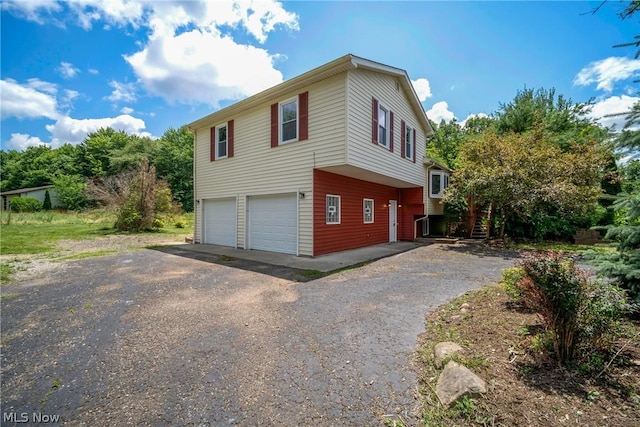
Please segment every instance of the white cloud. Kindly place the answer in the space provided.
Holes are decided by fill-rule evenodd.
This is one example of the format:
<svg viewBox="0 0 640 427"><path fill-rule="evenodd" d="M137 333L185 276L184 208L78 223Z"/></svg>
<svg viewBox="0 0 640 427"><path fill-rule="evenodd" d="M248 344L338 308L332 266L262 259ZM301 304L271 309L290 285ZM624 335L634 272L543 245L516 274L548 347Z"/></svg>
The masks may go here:
<svg viewBox="0 0 640 427"><path fill-rule="evenodd" d="M612 96L595 103L591 111L590 116L597 121L603 126L609 128L613 127L614 131L620 131L624 128L625 118L624 113L629 112L635 103L640 101L640 97L633 97L625 95L620 96Z"/></svg>
<svg viewBox="0 0 640 427"><path fill-rule="evenodd" d="M636 59L630 59L623 57L610 57L602 60L592 62L581 70L574 79L573 84L580 86L586 86L596 83L598 89L607 92L611 92L616 82L623 81L638 76L640 69L640 60Z"/></svg>
<svg viewBox="0 0 640 427"><path fill-rule="evenodd" d="M143 19L144 11L144 2L128 0L77 0L72 3L68 3L70 8L76 15L80 26L87 30L91 29L94 21L103 20L110 25L124 26L130 24L136 29Z"/></svg>
<svg viewBox="0 0 640 427"><path fill-rule="evenodd" d="M420 101L423 102L428 98L432 96L432 94L429 81L424 78L419 78L419 79L411 81Z"/></svg>
<svg viewBox="0 0 640 427"><path fill-rule="evenodd" d="M116 81L112 81L108 84L113 88L112 94L105 99L115 102L121 101L130 102L134 102L137 98L135 91L135 85L132 83L120 83Z"/></svg>
<svg viewBox="0 0 640 427"><path fill-rule="evenodd" d="M48 14L62 10L62 6L58 3L54 1L48 0L10 1L7 0L0 2L1 10L10 12L15 15L40 24L44 24L43 14Z"/></svg>
<svg viewBox="0 0 640 427"><path fill-rule="evenodd" d="M273 57L265 50L249 46L238 45L229 37L223 37L207 31L193 30L179 35L161 36L152 38L143 50L135 54L125 57L132 67L139 80L149 93L163 98L169 102L202 103L217 107L221 100L236 100L253 94L282 82L283 75L273 67Z"/></svg>
<svg viewBox="0 0 640 427"><path fill-rule="evenodd" d="M478 117L479 118L486 118L490 117L486 114L484 113L472 114L474 113L470 114L461 122L460 123L460 127L463 128L464 128L468 120Z"/></svg>
<svg viewBox="0 0 640 427"><path fill-rule="evenodd" d="M132 108L128 107L122 107L120 111L124 114L130 114L134 112L134 110Z"/></svg>
<svg viewBox="0 0 640 427"><path fill-rule="evenodd" d="M76 76L80 71L79 69L73 66L73 64L66 62L61 62L60 66L56 70L65 78L72 78Z"/></svg>
<svg viewBox="0 0 640 427"><path fill-rule="evenodd" d="M25 150L29 147L33 146L46 145L39 137L34 137L26 134L16 133L11 133L11 139L8 141L6 149L13 149L19 151Z"/></svg>
<svg viewBox="0 0 640 427"><path fill-rule="evenodd" d="M446 123L456 118L453 112L449 111L448 104L445 100L434 104L426 113L429 119L433 121L438 125L443 119Z"/></svg>
<svg viewBox="0 0 640 427"><path fill-rule="evenodd" d="M53 83L43 81L39 79L35 78L31 78L27 80L26 86L40 92L44 92L53 95L57 94L58 90L57 85Z"/></svg>
<svg viewBox="0 0 640 427"><path fill-rule="evenodd" d="M1 118L4 119L8 117L27 118L39 118L43 117L51 119L57 119L60 115L57 109L57 102L51 91L55 91L55 85L35 79L31 79L26 85L22 85L12 79L0 80L0 101Z"/></svg>
<svg viewBox="0 0 640 427"><path fill-rule="evenodd" d="M74 119L70 117L63 117L57 120L55 124L46 125L46 129L51 133L52 137L51 143L53 148L65 143L69 143L74 145L82 142L89 133L94 132L101 128L111 127L116 130L122 130L129 134L134 134L142 136L151 136L148 132L143 131L146 126L144 120L124 114L113 118L81 119Z"/></svg>
<svg viewBox="0 0 640 427"><path fill-rule="evenodd" d="M90 74L94 75L98 75L99 73L100 72L96 69L90 68L87 70Z"/></svg>

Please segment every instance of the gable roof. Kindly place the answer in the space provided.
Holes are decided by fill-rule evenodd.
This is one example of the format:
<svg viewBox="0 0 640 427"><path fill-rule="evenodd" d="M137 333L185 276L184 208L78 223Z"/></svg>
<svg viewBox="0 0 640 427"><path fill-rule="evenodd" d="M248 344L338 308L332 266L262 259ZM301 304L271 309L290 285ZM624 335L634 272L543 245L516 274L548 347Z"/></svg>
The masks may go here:
<svg viewBox="0 0 640 427"><path fill-rule="evenodd" d="M401 69L389 66L350 54L342 57L288 80L215 112L186 125L191 130L223 122L237 113L251 108L294 91L349 70L362 69L369 70L398 77L402 87L408 95L409 101L427 135L433 134L433 130L406 71Z"/></svg>
<svg viewBox="0 0 640 427"><path fill-rule="evenodd" d="M54 187L54 185L45 185L43 186L27 188L24 188L2 192L0 194L2 196L10 195L19 194L36 191L45 189L49 189Z"/></svg>

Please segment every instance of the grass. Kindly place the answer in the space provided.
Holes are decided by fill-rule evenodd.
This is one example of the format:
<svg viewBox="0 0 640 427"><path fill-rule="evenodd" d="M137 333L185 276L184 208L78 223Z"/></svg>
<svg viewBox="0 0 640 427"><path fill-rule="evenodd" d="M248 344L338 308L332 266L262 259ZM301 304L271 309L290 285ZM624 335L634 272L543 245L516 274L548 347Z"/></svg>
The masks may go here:
<svg viewBox="0 0 640 427"><path fill-rule="evenodd" d="M98 250L100 251L95 251L83 252L75 254L62 257L56 258L56 261L60 261L75 260L84 259L93 257L97 257L111 254L119 252L115 250Z"/></svg>
<svg viewBox="0 0 640 427"><path fill-rule="evenodd" d="M84 212L73 212L69 213L57 212L13 213L1 212L0 219L2 226L2 232L0 236L0 247L2 255L13 254L40 254L55 251L56 240L67 239L89 239L101 236L120 234L113 227L115 220L114 214L99 210ZM165 228L149 233L186 234L192 228L193 214L184 215L171 217ZM174 227L179 219L181 227ZM99 256L98 253L86 256Z"/></svg>
<svg viewBox="0 0 640 427"><path fill-rule="evenodd" d="M586 251L607 252L616 250L608 244L583 245L579 245L566 242L548 241L544 241L540 242L513 242L508 245L509 249L522 250L553 251L561 251L567 253L581 253Z"/></svg>
<svg viewBox="0 0 640 427"><path fill-rule="evenodd" d="M13 254L39 254L55 251L55 241L63 239L85 239L114 233L112 226L114 222L114 215L101 211L91 211L84 213L41 212L31 213L15 213L1 212L0 219L2 226L2 233L0 237L0 247L2 255Z"/></svg>

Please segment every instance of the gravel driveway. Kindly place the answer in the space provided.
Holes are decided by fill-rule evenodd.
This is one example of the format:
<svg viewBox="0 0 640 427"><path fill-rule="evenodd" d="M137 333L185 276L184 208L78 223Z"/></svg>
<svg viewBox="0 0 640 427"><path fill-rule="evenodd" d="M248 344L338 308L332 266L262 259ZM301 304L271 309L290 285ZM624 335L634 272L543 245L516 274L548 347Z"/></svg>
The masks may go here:
<svg viewBox="0 0 640 427"><path fill-rule="evenodd" d="M2 401L3 425L11 424L8 417L60 416L64 425L196 425L381 425L385 416L400 416L408 424L414 424L416 378L411 366L418 336L424 329L424 314L455 296L497 280L501 268L514 264L507 256L463 246L430 245L384 259L364 266L303 284L263 274L200 261L152 250L144 250L62 263L42 277L19 281L2 287Z"/></svg>

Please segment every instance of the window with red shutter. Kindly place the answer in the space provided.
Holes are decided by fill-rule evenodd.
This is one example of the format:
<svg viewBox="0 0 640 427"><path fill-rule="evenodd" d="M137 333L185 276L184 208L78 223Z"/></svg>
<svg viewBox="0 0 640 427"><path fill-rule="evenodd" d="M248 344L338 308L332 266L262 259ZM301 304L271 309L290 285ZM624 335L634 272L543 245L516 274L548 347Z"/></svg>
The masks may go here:
<svg viewBox="0 0 640 427"><path fill-rule="evenodd" d="M210 130L210 161L215 161L216 143L216 139L215 132L216 134L216 129L217 128L213 127Z"/></svg>
<svg viewBox="0 0 640 427"><path fill-rule="evenodd" d="M227 124L227 134L228 142L227 140L228 148L227 157L233 157L234 155L234 120L230 120Z"/></svg>

